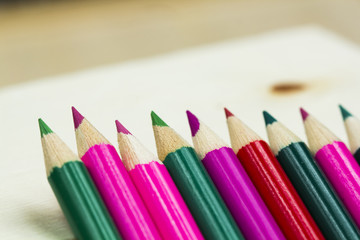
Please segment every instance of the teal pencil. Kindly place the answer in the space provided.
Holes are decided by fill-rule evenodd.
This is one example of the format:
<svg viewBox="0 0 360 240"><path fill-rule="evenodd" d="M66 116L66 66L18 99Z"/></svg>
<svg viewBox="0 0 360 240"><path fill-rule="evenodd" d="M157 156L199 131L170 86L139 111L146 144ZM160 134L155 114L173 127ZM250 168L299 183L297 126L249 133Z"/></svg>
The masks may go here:
<svg viewBox="0 0 360 240"><path fill-rule="evenodd" d="M322 173L312 157L310 151L303 141L302 141L294 134L269 114L267 112L263 112L270 144L272 150L293 185L318 226L326 239L344 239L351 240L360 239L360 237L355 224L352 220L349 214Z"/></svg>
<svg viewBox="0 0 360 240"><path fill-rule="evenodd" d="M347 134L349 142L351 152L354 156L359 165L360 163L360 120L354 116L342 106L340 104L340 108L343 119Z"/></svg>
<svg viewBox="0 0 360 240"><path fill-rule="evenodd" d="M39 118L39 124L47 174L48 180L62 209L67 220L76 238L82 240L110 240L121 239L115 226L101 199L99 194L85 166L79 159L51 129Z"/></svg>
<svg viewBox="0 0 360 240"><path fill-rule="evenodd" d="M203 234L206 239L212 239L217 240L226 239L230 240L237 239L243 239L239 229L216 188L197 156L194 149L161 119L153 112L151 114L153 127L159 160L163 162L170 174L179 190L179 191Z"/></svg>

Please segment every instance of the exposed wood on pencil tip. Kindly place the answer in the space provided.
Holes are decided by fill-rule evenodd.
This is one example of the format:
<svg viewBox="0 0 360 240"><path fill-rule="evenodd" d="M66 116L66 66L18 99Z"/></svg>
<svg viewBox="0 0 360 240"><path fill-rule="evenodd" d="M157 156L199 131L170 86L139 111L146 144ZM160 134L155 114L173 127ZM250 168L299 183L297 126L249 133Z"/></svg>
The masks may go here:
<svg viewBox="0 0 360 240"><path fill-rule="evenodd" d="M153 126L169 126L153 111L151 111L151 115L152 123Z"/></svg>
<svg viewBox="0 0 360 240"><path fill-rule="evenodd" d="M72 110L74 125L75 129L77 129L83 120L84 118L76 109L76 108L72 106Z"/></svg>
<svg viewBox="0 0 360 240"><path fill-rule="evenodd" d="M165 123L153 112L152 113L153 125L154 139L155 137L156 146L158 154L158 158L162 161L164 161L166 157L169 153L174 152L179 149L183 147L188 147L192 146L180 136L175 130L170 127Z"/></svg>
<svg viewBox="0 0 360 240"><path fill-rule="evenodd" d="M41 137L50 133L54 133L53 132L45 122L40 118L38 120L40 131Z"/></svg>
<svg viewBox="0 0 360 240"><path fill-rule="evenodd" d="M310 114L306 111L301 107L300 106L300 111L303 121L305 121L309 115Z"/></svg>
<svg viewBox="0 0 360 240"><path fill-rule="evenodd" d="M132 135L117 119L115 122L117 130L118 133L122 133L128 135Z"/></svg>
<svg viewBox="0 0 360 240"><path fill-rule="evenodd" d="M265 122L266 126L271 124L275 122L277 122L277 120L271 115L266 111L263 111L263 115Z"/></svg>
<svg viewBox="0 0 360 240"><path fill-rule="evenodd" d="M92 147L96 145L103 144L110 144L108 140L86 119L79 113L77 112L75 108L73 108L74 119L75 131L76 140L78 151L79 157L83 157L86 152Z"/></svg>
<svg viewBox="0 0 360 240"><path fill-rule="evenodd" d="M188 118L188 121L190 126L192 137L194 137L198 131L200 126L200 123L197 117L189 111L187 109L186 113Z"/></svg>
<svg viewBox="0 0 360 240"><path fill-rule="evenodd" d="M227 118L228 118L235 115L233 113L232 114L226 107L224 109L226 117Z"/></svg>
<svg viewBox="0 0 360 240"><path fill-rule="evenodd" d="M344 121L349 117L353 116L350 112L345 109L340 103L339 106L341 113L342 117Z"/></svg>
<svg viewBox="0 0 360 240"><path fill-rule="evenodd" d="M187 111L188 115L189 123L191 129L192 135L192 139L194 147L199 158L201 161L206 155L206 154L216 149L219 149L224 147L228 147L226 143L214 132L205 124L202 122L194 115L191 112Z"/></svg>
<svg viewBox="0 0 360 240"><path fill-rule="evenodd" d="M46 171L49 177L54 167L58 167L58 168L62 167L64 163L71 161L79 161L78 156L72 152L68 146L48 127L40 118L39 121L39 125L42 131L43 130L47 132L46 134L45 132L41 139L43 149Z"/></svg>
<svg viewBox="0 0 360 240"><path fill-rule="evenodd" d="M275 156L277 156L280 150L288 146L292 143L302 142L300 138L298 137L286 127L281 123L278 121L265 111L263 111L269 115L266 116L271 118L265 119L265 120L266 124L266 129L269 141L269 144ZM266 117L264 113L264 118Z"/></svg>
<svg viewBox="0 0 360 240"><path fill-rule="evenodd" d="M341 140L323 124L316 119L312 115L310 119L310 116L308 113L303 110L305 115L304 125L306 134L308 140L308 144L312 154L314 155L324 146L328 144L332 144L335 141L341 142Z"/></svg>

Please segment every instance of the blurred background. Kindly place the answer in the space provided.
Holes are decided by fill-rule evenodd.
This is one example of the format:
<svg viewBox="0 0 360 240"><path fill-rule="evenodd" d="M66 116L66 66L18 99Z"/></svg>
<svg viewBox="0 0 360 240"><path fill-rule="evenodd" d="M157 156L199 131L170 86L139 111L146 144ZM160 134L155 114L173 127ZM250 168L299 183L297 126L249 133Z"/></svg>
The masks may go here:
<svg viewBox="0 0 360 240"><path fill-rule="evenodd" d="M0 88L45 77L57 75L160 54L180 49L247 36L267 31L283 28L290 28L305 24L318 24L338 33L356 43L360 43L360 0L267 0L214 0L200 1L176 0L172 1L154 0L113 1L109 0L98 1L94 0L61 1L57 0L40 1L0 0Z"/></svg>
<svg viewBox="0 0 360 240"><path fill-rule="evenodd" d="M306 139L297 106L302 106L321 120L343 140L346 136L337 104L341 103L356 115L360 116L359 106L360 72L360 0L181 0L135 0L131 1L91 0L37 0L0 0L0 141L1 154L0 169L0 239L74 239L69 228L46 179L37 120L41 116L76 153L76 146L70 107L74 106L98 128L113 144L117 145L114 120L118 119L155 154L156 150L149 113L153 110L191 143L191 136L185 113L186 108L192 111L228 143L229 139L223 111L225 105L263 137L267 139L261 112L266 109L302 138Z"/></svg>

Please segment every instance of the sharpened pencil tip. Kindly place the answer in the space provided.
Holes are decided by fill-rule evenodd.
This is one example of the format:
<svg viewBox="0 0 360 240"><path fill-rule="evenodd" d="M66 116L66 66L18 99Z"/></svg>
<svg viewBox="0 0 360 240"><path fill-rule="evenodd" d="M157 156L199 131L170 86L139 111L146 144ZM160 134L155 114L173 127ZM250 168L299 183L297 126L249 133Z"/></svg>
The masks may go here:
<svg viewBox="0 0 360 240"><path fill-rule="evenodd" d="M340 110L342 115L343 120L345 121L347 118L352 116L352 114L348 111L341 105L339 105Z"/></svg>
<svg viewBox="0 0 360 240"><path fill-rule="evenodd" d="M277 122L277 120L271 115L266 111L263 111L263 115L265 122L266 126L271 124L275 122Z"/></svg>
<svg viewBox="0 0 360 240"><path fill-rule="evenodd" d="M227 108L224 108L225 114L227 119L228 118L232 116L234 116L234 114L230 112Z"/></svg>
<svg viewBox="0 0 360 240"><path fill-rule="evenodd" d="M72 107L72 111L74 124L75 129L77 129L83 120L84 118L76 109L75 107Z"/></svg>
<svg viewBox="0 0 360 240"><path fill-rule="evenodd" d="M117 119L115 122L117 130L118 133L122 133L128 135L132 135Z"/></svg>
<svg viewBox="0 0 360 240"><path fill-rule="evenodd" d="M153 110L151 113L152 125L155 126L168 126Z"/></svg>
<svg viewBox="0 0 360 240"><path fill-rule="evenodd" d="M194 137L198 131L200 126L200 124L198 118L193 114L189 111L186 111L186 112L192 135L192 137Z"/></svg>
<svg viewBox="0 0 360 240"><path fill-rule="evenodd" d="M54 133L53 132L45 122L40 118L38 120L40 130L41 136L42 138L45 134L46 135L50 133Z"/></svg>
<svg viewBox="0 0 360 240"><path fill-rule="evenodd" d="M300 110L303 121L305 121L308 116L309 116L308 112L307 112L302 108L300 108Z"/></svg>

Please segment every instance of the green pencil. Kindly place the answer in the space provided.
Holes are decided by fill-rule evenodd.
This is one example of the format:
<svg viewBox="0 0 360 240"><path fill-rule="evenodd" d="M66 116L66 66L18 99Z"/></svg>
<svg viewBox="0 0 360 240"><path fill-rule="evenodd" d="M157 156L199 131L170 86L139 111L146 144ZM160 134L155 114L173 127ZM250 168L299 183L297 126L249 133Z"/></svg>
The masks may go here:
<svg viewBox="0 0 360 240"><path fill-rule="evenodd" d="M121 239L118 232L97 191L84 164L79 159L52 130L39 118L39 123L41 138L45 161L47 176L49 182L69 224L76 238L80 240L99 240L103 239L106 240Z"/></svg>
<svg viewBox="0 0 360 240"><path fill-rule="evenodd" d="M206 239L243 239L242 235L230 213L215 187L212 181L197 156L193 148L181 137L153 112L151 114L153 128L157 149L159 159L164 163L191 212L201 231Z"/></svg>
<svg viewBox="0 0 360 240"><path fill-rule="evenodd" d="M326 239L346 239L351 240L360 239L360 236L356 226L352 219L319 169L311 155L310 151L306 145L293 133L271 116L271 115L263 111L268 136L271 148L301 198Z"/></svg>
<svg viewBox="0 0 360 240"><path fill-rule="evenodd" d="M355 158L359 165L360 163L360 120L345 109L343 106L339 105L343 119L347 134L349 142L349 145L351 152Z"/></svg>

